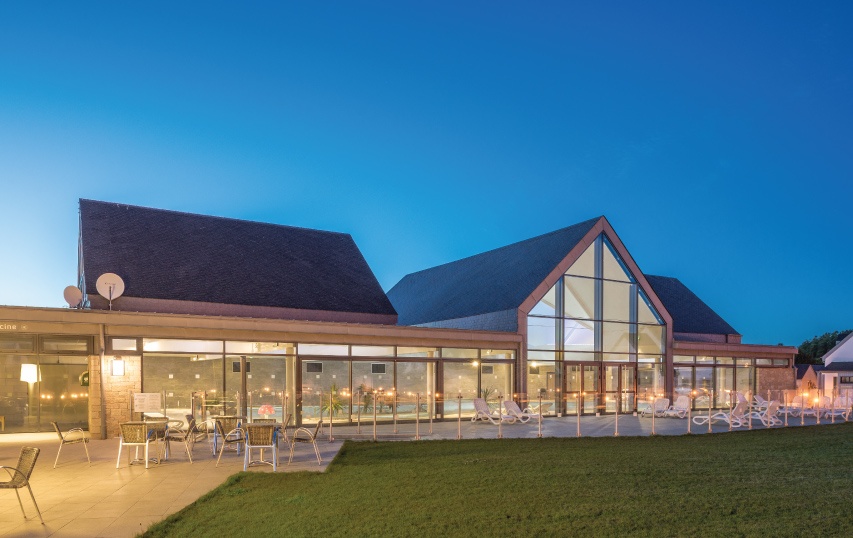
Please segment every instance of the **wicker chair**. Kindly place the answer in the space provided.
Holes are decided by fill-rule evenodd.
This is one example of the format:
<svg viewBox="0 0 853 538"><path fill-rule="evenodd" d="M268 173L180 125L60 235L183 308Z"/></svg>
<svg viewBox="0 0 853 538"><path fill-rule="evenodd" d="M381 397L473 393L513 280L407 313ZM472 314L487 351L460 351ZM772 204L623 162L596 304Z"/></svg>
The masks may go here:
<svg viewBox="0 0 853 538"><path fill-rule="evenodd" d="M224 420L222 419L216 419L215 422L216 434L219 438L220 446L216 466L218 467L220 461L223 453L227 446L236 445L236 449L239 455L240 448L245 445L246 436L242 428L236 427L229 431L225 429Z"/></svg>
<svg viewBox="0 0 853 538"><path fill-rule="evenodd" d="M126 446L132 446L136 447L136 454L138 454L139 447L144 447L145 468L149 468L149 444L156 439L153 430L149 429L149 425L144 423L122 423L120 426L121 433L119 449L116 466L118 470L120 463L122 450ZM128 450L128 465L132 464L130 452Z"/></svg>
<svg viewBox="0 0 853 538"><path fill-rule="evenodd" d="M322 419L319 419L313 432L307 428L299 428L295 431L292 440L291 438L290 453L288 464L292 463L295 447L297 443L312 443L318 461L318 465L322 464L321 456L317 444L316 440L322 428Z"/></svg>
<svg viewBox="0 0 853 538"><path fill-rule="evenodd" d="M186 431L181 430L177 424L169 426L165 434L165 450L167 455L171 455L170 446L171 441L183 442L190 462L192 465L192 449L194 445L196 432L195 431L195 419L190 416ZM183 421L174 421L181 424Z"/></svg>
<svg viewBox="0 0 853 538"><path fill-rule="evenodd" d="M61 450L64 445L82 443L86 452L87 460L91 465L91 460L88 451L88 444L90 440L90 434L81 428L73 428L64 433L61 430L56 422L51 422L60 440L60 444L55 461L54 468L56 468Z"/></svg>
<svg viewBox="0 0 853 538"><path fill-rule="evenodd" d="M252 421L253 424L275 424L278 420L274 418L254 418Z"/></svg>
<svg viewBox="0 0 853 538"><path fill-rule="evenodd" d="M0 489L14 489L20 506L25 519L27 519L18 489L27 487L42 524L44 525L44 521L41 514L33 494L29 481L39 455L41 449L29 447L22 447L18 462L15 467L0 466L0 469L4 469L10 475L10 480L0 482Z"/></svg>
<svg viewBox="0 0 853 538"><path fill-rule="evenodd" d="M269 464L273 466L273 470L277 471L278 453L276 443L275 428L275 424L261 424L255 423L244 426L245 436L244 470L245 472L250 464ZM261 459L252 461L251 458L252 449L260 449L261 453ZM263 459L264 449L271 448L272 456L272 461L267 461Z"/></svg>

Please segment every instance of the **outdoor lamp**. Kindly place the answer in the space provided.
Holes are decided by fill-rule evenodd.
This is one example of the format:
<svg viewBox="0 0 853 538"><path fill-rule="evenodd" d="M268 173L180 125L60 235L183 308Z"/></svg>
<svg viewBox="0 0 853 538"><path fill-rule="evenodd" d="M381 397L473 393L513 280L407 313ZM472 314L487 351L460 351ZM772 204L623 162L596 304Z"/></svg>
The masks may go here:
<svg viewBox="0 0 853 538"><path fill-rule="evenodd" d="M111 376L125 376L125 364L124 360L120 357L115 357L111 362Z"/></svg>
<svg viewBox="0 0 853 538"><path fill-rule="evenodd" d="M20 380L24 382L30 383L34 383L38 382L38 368L36 364L22 364L21 369Z"/></svg>

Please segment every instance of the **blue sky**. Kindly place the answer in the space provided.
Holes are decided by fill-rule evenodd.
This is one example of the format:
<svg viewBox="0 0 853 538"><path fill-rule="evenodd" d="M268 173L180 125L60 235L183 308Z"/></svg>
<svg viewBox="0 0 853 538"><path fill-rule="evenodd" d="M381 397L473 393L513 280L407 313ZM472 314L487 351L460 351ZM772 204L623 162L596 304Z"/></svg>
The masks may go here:
<svg viewBox="0 0 853 538"><path fill-rule="evenodd" d="M819 333L853 327L853 180L853 4L846 2L755 2L594 2L338 3L304 5L205 3L0 4L0 185L5 203L0 214L0 304L62 306L62 289L76 280L77 199L81 197L352 233L385 290L409 273L606 214L644 272L678 277L753 343L796 344Z"/></svg>

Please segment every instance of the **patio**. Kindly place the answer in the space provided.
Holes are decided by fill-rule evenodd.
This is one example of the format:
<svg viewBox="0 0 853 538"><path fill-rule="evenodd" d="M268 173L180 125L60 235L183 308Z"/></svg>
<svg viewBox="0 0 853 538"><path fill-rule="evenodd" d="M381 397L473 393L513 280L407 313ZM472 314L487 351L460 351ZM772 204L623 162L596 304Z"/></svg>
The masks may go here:
<svg viewBox="0 0 853 538"><path fill-rule="evenodd" d="M146 470L143 465L126 466L126 459L123 454L121 469L114 469L119 439L93 440L90 445L92 465L87 465L82 447L77 445L64 448L57 469L52 468L59 442L54 434L12 434L0 436L0 464L14 466L21 446L35 446L42 449L31 483L46 523L42 527L28 498L23 498L29 519L25 522L12 492L6 492L0 506L0 535L23 536L93 536L116 537L135 536L150 525L181 509L222 483L229 476L242 470L242 457L226 453L218 469L207 443L197 444L193 454L193 465L189 464L181 446L173 444L171 460ZM462 439L535 438L539 436L539 422L532 420L526 424L507 424L473 423L465 417L460 421L434 422L431 434L429 422L421 422L418 427L422 440L456 439L460 431ZM298 447L293 464L286 466L286 449L281 449L283 461L279 472L322 471L336 455L345 439L373 440L374 425L367 421L360 426L332 426L333 442L329 442L329 428L325 426L318 440L324 463L318 467L312 450L306 446ZM618 432L620 436L648 436L654 433L666 437L687 434L687 419L656 418L618 415ZM616 431L616 416L581 416L580 429L582 437L612 437ZM578 417L544 418L540 428L543 437L577 437ZM414 440L416 427L414 423L397 424L381 424L376 426L376 439L381 440ZM788 418L789 427L815 426L816 418ZM728 424L720 423L712 426L712 433L729 432ZM692 434L708 434L708 427L692 424ZM251 467L250 471L273 472L270 466ZM756 419L752 429L766 429ZM821 424L832 423L823 418ZM748 430L744 426L733 431Z"/></svg>

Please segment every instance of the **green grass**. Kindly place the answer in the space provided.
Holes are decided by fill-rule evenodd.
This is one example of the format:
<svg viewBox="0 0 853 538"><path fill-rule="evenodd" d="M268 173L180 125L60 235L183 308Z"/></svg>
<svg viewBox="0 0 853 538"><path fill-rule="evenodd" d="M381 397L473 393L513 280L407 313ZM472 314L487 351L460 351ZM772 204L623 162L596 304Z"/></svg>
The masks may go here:
<svg viewBox="0 0 853 538"><path fill-rule="evenodd" d="M558 535L749 536L850 535L853 531L853 423L842 425L675 437L493 440L364 443L347 442L326 473L240 473L187 508L150 528L144 537L240 535L293 536L552 536Z"/></svg>

